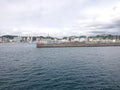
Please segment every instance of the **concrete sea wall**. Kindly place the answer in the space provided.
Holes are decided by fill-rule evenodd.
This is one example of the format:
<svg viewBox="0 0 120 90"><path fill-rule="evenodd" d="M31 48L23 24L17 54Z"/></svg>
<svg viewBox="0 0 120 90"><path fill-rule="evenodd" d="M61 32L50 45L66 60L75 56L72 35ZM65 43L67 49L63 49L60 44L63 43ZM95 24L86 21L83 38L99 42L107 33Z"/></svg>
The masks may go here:
<svg viewBox="0 0 120 90"><path fill-rule="evenodd" d="M99 47L112 46L120 46L120 43L79 43L71 42L73 43L69 42L67 43L53 44L37 44L37 48L49 48L62 47Z"/></svg>

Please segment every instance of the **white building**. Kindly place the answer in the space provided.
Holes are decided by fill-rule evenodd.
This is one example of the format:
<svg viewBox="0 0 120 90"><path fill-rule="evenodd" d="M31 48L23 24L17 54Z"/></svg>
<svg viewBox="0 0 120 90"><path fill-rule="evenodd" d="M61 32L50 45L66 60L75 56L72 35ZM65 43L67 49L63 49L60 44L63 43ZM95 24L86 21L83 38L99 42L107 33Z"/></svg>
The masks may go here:
<svg viewBox="0 0 120 90"><path fill-rule="evenodd" d="M2 43L2 37L0 37L0 43Z"/></svg>

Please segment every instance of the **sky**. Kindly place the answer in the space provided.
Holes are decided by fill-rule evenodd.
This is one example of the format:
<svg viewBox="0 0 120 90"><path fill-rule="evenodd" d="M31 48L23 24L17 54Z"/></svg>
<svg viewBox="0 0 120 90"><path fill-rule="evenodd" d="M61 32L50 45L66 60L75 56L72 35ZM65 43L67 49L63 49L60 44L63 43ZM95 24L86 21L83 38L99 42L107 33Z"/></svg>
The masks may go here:
<svg viewBox="0 0 120 90"><path fill-rule="evenodd" d="M84 35L88 35L109 34L120 34L120 0L0 0L0 35L9 35L7 34L14 35L33 35L46 36L48 35L57 37L66 36L72 36L74 35L79 36Z"/></svg>

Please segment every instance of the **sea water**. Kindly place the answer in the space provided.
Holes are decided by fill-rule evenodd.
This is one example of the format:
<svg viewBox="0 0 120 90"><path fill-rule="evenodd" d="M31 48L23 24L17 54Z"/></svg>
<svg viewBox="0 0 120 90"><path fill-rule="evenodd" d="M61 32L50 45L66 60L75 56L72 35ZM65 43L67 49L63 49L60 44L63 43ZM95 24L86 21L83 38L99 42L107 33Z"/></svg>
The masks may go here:
<svg viewBox="0 0 120 90"><path fill-rule="evenodd" d="M36 48L36 45L32 44L0 44L0 90L120 90L120 47L82 47L56 48Z"/></svg>

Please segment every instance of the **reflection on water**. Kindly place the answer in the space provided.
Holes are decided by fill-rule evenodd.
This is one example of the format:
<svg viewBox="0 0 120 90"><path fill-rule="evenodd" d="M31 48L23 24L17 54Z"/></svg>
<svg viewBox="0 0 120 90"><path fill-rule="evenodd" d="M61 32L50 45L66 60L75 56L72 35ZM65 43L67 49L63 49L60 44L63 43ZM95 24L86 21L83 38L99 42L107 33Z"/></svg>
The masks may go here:
<svg viewBox="0 0 120 90"><path fill-rule="evenodd" d="M119 78L120 72L120 47L84 47L64 48L36 48L35 45L23 44L3 44L5 45L0 45L0 90L120 90L120 76Z"/></svg>

